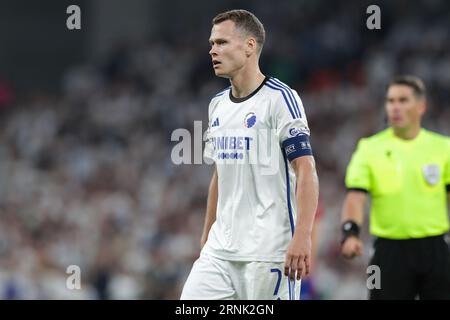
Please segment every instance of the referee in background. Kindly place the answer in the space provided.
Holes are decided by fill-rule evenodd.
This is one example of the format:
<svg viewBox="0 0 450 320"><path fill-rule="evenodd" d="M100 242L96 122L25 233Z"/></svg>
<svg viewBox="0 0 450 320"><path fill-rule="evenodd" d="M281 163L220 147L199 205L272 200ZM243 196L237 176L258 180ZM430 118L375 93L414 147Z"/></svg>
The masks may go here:
<svg viewBox="0 0 450 320"><path fill-rule="evenodd" d="M389 122L388 128L370 137L360 140L348 166L345 180L347 192L342 211L342 230L343 234L341 252L344 257L348 258L363 255L363 244L358 235L363 222L365 202L369 193L371 197L370 231L375 237L374 252L369 265L377 265L380 269L380 289L370 289L369 299L450 299L450 249L444 238L450 227L447 208L450 195L450 138L421 128L421 119L426 109L426 90L422 80L413 76L400 76L389 83L386 96L385 106Z"/></svg>

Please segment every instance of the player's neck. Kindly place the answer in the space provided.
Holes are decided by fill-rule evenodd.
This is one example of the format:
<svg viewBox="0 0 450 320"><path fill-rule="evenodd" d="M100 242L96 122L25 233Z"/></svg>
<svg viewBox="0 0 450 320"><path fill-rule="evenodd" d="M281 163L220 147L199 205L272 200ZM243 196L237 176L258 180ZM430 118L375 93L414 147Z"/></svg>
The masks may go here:
<svg viewBox="0 0 450 320"><path fill-rule="evenodd" d="M420 124L419 125L415 125L407 128L394 128L393 126L393 131L396 136L401 139L406 140L412 140L416 138L420 132L421 127Z"/></svg>
<svg viewBox="0 0 450 320"><path fill-rule="evenodd" d="M241 98L245 97L249 95L260 86L263 81L264 81L265 77L260 70L258 66L257 67L252 70L247 69L241 70L241 72L232 78L231 77L230 81L232 88L232 95L237 98Z"/></svg>

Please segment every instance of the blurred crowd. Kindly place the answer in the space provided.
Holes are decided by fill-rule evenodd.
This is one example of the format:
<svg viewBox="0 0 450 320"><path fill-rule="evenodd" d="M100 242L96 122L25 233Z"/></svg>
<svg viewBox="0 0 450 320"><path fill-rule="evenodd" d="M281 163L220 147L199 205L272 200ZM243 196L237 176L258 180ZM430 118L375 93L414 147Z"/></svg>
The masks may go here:
<svg viewBox="0 0 450 320"><path fill-rule="evenodd" d="M176 128L185 128L193 134L194 121L202 121L204 131L207 126L207 108L210 98L229 84L223 79L215 79L208 54L207 39L197 39L193 33L178 42L161 40L117 44L102 60L87 62L67 70L61 82L61 94L32 93L25 97L17 97L0 83L0 299L177 299L193 262L198 255L208 186L212 172L210 165L175 165L171 160L172 149L177 142L170 139ZM336 4L326 10L292 4L279 4L286 16L271 15L271 7L262 3L255 11L266 26L268 39L261 58L262 73L279 78L298 91L306 110L320 181L322 215L317 219L316 258L310 281L314 299L366 299L365 268L370 252L368 244L363 258L348 263L339 256L339 214L345 192L343 181L346 166L358 139L384 128L383 96L386 85L392 76L401 73L415 74L423 78L429 90L429 108L424 124L426 128L450 135L450 11L444 1L425 1L418 6L391 5L383 18L382 30L369 31L350 7ZM81 271L81 290L69 290L66 286L69 265L78 265ZM370 240L365 227L363 238Z"/></svg>

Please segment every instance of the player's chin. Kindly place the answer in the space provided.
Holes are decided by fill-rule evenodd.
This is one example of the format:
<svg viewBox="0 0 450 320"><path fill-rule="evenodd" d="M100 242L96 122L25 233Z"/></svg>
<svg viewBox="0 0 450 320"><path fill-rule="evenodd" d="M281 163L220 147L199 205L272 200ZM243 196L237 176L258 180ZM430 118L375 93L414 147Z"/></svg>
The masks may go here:
<svg viewBox="0 0 450 320"><path fill-rule="evenodd" d="M405 129L407 126L405 122L406 121L395 120L397 121L389 121L390 126L394 128L395 129L400 129L398 130Z"/></svg>
<svg viewBox="0 0 450 320"><path fill-rule="evenodd" d="M214 71L216 76L220 77L227 78L229 77L227 72L224 72L226 71L219 69L221 68L215 68Z"/></svg>
<svg viewBox="0 0 450 320"><path fill-rule="evenodd" d="M222 71L215 69L214 71L216 76L221 77L227 77L227 74Z"/></svg>

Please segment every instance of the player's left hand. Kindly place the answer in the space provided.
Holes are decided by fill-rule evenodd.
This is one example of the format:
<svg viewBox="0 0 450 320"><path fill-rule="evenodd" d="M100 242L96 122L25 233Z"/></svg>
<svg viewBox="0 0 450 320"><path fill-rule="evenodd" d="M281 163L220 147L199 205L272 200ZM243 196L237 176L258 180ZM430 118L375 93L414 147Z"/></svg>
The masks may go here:
<svg viewBox="0 0 450 320"><path fill-rule="evenodd" d="M297 278L299 280L308 275L310 270L311 243L311 235L309 234L294 233L293 237L289 244L286 255L285 261L284 272L285 276L290 276L291 279Z"/></svg>

